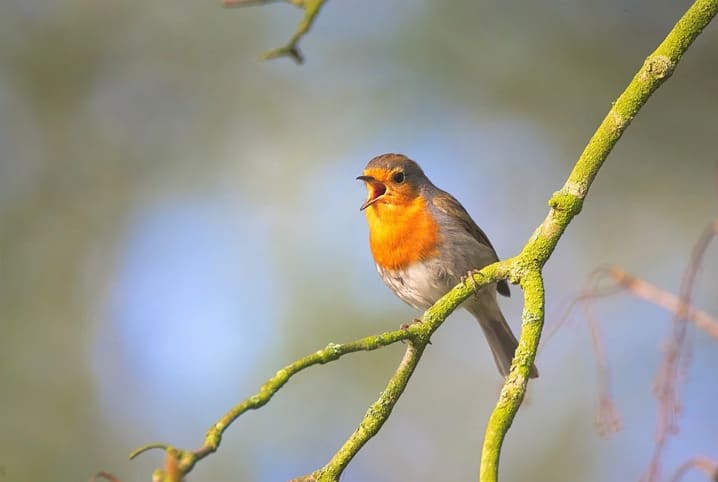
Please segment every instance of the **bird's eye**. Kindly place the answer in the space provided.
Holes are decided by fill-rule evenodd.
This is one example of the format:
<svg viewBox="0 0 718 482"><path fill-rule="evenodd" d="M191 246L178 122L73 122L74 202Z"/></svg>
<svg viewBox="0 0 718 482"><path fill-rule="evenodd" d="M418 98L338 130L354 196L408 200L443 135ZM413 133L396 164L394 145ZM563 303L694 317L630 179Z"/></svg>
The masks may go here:
<svg viewBox="0 0 718 482"><path fill-rule="evenodd" d="M392 176L392 180L396 183L399 184L405 181L405 177L404 173L400 171L401 172L397 172Z"/></svg>

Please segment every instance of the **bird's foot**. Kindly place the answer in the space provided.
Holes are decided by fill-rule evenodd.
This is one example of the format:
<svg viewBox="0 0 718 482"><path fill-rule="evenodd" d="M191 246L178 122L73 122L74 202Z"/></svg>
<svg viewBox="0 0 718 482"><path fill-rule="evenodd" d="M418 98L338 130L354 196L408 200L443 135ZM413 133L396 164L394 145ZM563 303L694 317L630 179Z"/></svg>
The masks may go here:
<svg viewBox="0 0 718 482"><path fill-rule="evenodd" d="M468 281L472 285L475 297L479 297L480 288L477 282L474 277L474 275L478 274L480 270L474 269L469 271L468 271L466 275L461 278L462 282Z"/></svg>
<svg viewBox="0 0 718 482"><path fill-rule="evenodd" d="M422 323L422 320L418 318L416 318L411 321L412 322L406 323L404 323L400 325L400 329L405 330L405 331L409 329L409 327L413 325L418 323Z"/></svg>

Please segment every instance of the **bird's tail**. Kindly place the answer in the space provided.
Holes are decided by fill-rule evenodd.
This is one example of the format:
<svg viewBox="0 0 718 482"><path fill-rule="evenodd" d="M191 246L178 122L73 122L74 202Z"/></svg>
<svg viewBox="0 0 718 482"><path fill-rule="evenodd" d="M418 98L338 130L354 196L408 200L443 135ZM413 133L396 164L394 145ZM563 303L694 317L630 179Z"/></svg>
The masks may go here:
<svg viewBox="0 0 718 482"><path fill-rule="evenodd" d="M480 294L478 299L470 299L465 304L465 308L476 318L480 325L491 349L497 367L502 376L508 375L518 342L502 313L494 295L485 292ZM535 364L530 373L531 378L537 378L539 374Z"/></svg>

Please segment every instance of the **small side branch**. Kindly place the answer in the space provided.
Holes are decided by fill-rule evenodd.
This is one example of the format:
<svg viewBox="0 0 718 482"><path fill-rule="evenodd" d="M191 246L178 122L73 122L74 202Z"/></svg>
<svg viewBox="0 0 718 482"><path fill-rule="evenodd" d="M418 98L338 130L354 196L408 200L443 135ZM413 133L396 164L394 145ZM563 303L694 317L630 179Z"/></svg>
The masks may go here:
<svg viewBox="0 0 718 482"><path fill-rule="evenodd" d="M598 320L593 311L593 302L598 298L611 296L625 292L649 302L666 310L674 316L681 316L718 341L718 319L692 305L686 305L675 295L658 287L651 283L628 272L617 266L607 266L595 270L588 278L583 292L569 306L562 318L565 319L576 304L582 303L585 310L585 316L588 323L598 367L599 400L596 421L600 433L605 434L617 431L622 424L611 394L609 365L603 349ZM605 278L609 278L614 284L609 286L601 284Z"/></svg>
<svg viewBox="0 0 718 482"><path fill-rule="evenodd" d="M324 348L295 361L280 370L263 384L255 395L251 396L238 404L229 411L207 431L203 445L199 449L193 450L183 450L161 443L152 443L139 448L130 455L131 459L151 449L163 449L176 463L176 467L179 472L183 476L190 472L196 463L217 450L221 442L222 436L232 423L244 413L252 409L257 409L268 403L271 399L292 377L305 369L315 365L325 364L336 360L344 355L361 351L371 351L398 342L418 337L416 328L412 325L407 329L401 329L377 335L369 336L349 343L339 344L330 343Z"/></svg>
<svg viewBox="0 0 718 482"><path fill-rule="evenodd" d="M302 19L299 23L295 32L287 43L280 47L265 52L261 58L265 60L281 57L289 57L299 64L303 63L304 58L298 47L298 44L302 37L308 33L317 17L322 7L329 0L286 0L287 2L296 6L304 10L304 15ZM224 7L235 7L255 5L262 5L275 2L278 0L224 0Z"/></svg>
<svg viewBox="0 0 718 482"><path fill-rule="evenodd" d="M102 471L93 475L89 480L89 482L99 482L101 478L110 482L121 482L120 479L113 474L108 472Z"/></svg>
<svg viewBox="0 0 718 482"><path fill-rule="evenodd" d="M706 475L710 481L714 481L718 480L718 463L707 457L699 456L690 459L679 467L672 478L672 482L680 482L685 474L691 469L698 470Z"/></svg>
<svg viewBox="0 0 718 482"><path fill-rule="evenodd" d="M693 310L690 305L695 281L705 253L710 243L718 234L718 221L714 221L704 231L695 246L681 284L679 303L673 317L673 329L667 342L665 353L656 378L655 395L658 401L658 408L656 442L654 453L644 480L653 481L660 479L660 466L662 455L670 436L677 431L677 419L680 413L680 401L678 391L678 386L681 381L681 363L684 359L684 349L687 326L686 322Z"/></svg>
<svg viewBox="0 0 718 482"><path fill-rule="evenodd" d="M680 298L671 293L661 289L650 283L642 279L632 275L620 268L614 266L606 269L606 272L614 279L616 283L634 295L658 306L676 315L680 315L688 321L692 322L697 328L702 330L718 342L718 320L710 314L691 305L685 306ZM681 314L682 309L685 312Z"/></svg>
<svg viewBox="0 0 718 482"><path fill-rule="evenodd" d="M401 329L374 336L369 336L353 342L342 344L329 344L325 348L296 361L280 370L261 387L258 393L241 402L226 414L210 428L206 436L204 446L209 452L213 452L219 445L223 433L239 416L251 409L257 409L268 403L281 387L288 382L290 378L305 369L315 365L322 364L337 360L343 355L360 351L369 351L401 341L409 339L416 335L410 328L405 330Z"/></svg>

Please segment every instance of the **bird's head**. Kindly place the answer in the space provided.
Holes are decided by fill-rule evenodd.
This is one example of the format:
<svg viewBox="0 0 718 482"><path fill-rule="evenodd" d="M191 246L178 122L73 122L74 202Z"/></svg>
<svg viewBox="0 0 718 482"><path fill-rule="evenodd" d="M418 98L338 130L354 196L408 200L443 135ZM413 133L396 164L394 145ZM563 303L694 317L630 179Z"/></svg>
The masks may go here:
<svg viewBox="0 0 718 482"><path fill-rule="evenodd" d="M362 175L356 178L365 183L368 193L367 200L361 205L360 210L376 205L399 206L409 205L422 195L422 187L430 185L430 183L417 163L400 154L385 154L372 159L366 166Z"/></svg>

